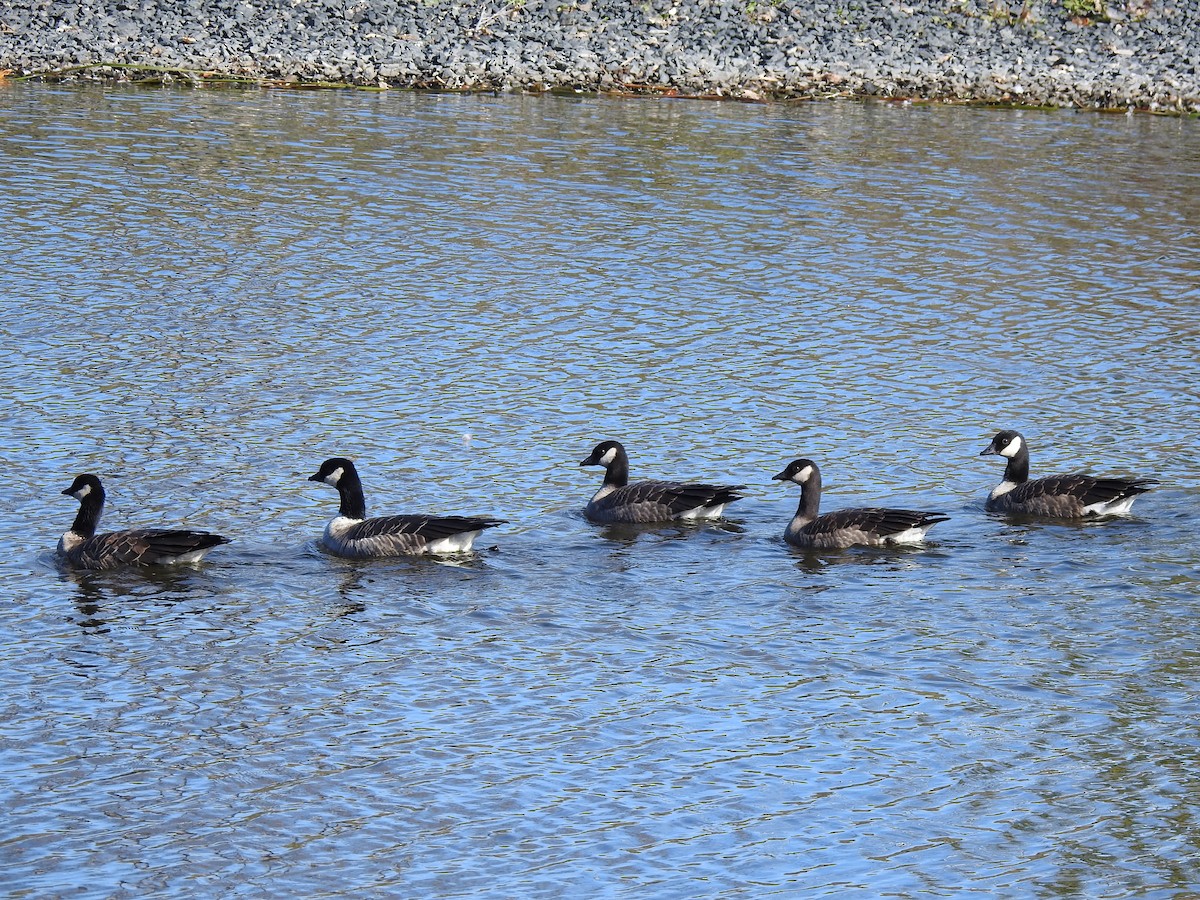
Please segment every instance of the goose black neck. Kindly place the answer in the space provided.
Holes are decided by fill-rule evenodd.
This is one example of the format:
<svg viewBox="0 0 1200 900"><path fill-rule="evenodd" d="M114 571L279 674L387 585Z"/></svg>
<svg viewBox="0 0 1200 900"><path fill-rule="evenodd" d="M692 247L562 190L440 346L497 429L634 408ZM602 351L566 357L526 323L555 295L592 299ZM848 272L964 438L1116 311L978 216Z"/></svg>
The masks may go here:
<svg viewBox="0 0 1200 900"><path fill-rule="evenodd" d="M814 469L808 480L801 485L801 495L797 510L797 514L808 520L816 519L819 514L819 509L822 487L821 474Z"/></svg>
<svg viewBox="0 0 1200 900"><path fill-rule="evenodd" d="M627 456L622 452L617 454L611 464L607 467L603 484L618 488L627 486L629 478L629 468Z"/></svg>
<svg viewBox="0 0 1200 900"><path fill-rule="evenodd" d="M94 536L102 513L105 497L102 490L92 489L80 502L80 507L71 527L71 531L85 538Z"/></svg>
<svg viewBox="0 0 1200 900"><path fill-rule="evenodd" d="M1016 484L1022 484L1029 480L1029 453L1022 441L1022 445L1016 454L1007 461L1004 477L1004 481Z"/></svg>
<svg viewBox="0 0 1200 900"><path fill-rule="evenodd" d="M340 503L340 515L347 518L356 519L366 519L366 513L365 501L361 481L356 471L352 469L345 469L339 479L336 486L339 493Z"/></svg>

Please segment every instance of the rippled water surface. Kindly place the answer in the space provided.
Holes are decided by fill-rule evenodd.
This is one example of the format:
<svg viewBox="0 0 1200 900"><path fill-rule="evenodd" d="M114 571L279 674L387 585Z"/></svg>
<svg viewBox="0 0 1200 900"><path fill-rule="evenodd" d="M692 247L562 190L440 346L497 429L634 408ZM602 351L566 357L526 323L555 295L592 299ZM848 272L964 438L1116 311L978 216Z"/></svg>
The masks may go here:
<svg viewBox="0 0 1200 900"><path fill-rule="evenodd" d="M195 896L632 897L899 896L1190 897L1200 890L1200 656L1196 428L1200 413L1200 126L1190 120L848 104L776 105L405 94L75 90L0 84L3 509L0 790L6 812L0 884L10 896ZM325 556L313 542L337 504L333 490L304 480L327 455L358 460L372 510L483 513L507 518L466 560L351 563ZM1026 432L1036 474L1083 469L1161 478L1129 518L1084 526L1006 521L981 508L1001 466L977 453L1001 427ZM211 527L235 539L199 566L156 573L66 574L51 555L76 506L59 492L82 470L106 479L109 527L162 523ZM592 527L579 516L600 475L576 464L607 436L627 443L634 475L746 483L724 524L634 531ZM827 507L888 503L948 512L925 550L802 555L780 540L798 492L769 478L799 454L822 463Z"/></svg>

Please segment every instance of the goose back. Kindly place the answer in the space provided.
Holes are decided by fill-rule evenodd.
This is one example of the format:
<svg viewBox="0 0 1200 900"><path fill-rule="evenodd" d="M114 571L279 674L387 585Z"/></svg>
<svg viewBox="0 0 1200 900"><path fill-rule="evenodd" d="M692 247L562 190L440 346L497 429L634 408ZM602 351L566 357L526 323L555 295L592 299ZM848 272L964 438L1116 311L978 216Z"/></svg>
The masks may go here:
<svg viewBox="0 0 1200 900"><path fill-rule="evenodd" d="M160 565L198 562L211 548L231 542L226 537L208 532L190 530L145 528L105 533L83 539L69 531L59 541L58 552L67 562L79 568L94 570L106 570L128 565Z"/></svg>
<svg viewBox="0 0 1200 900"><path fill-rule="evenodd" d="M742 498L738 487L706 484L648 480L617 487L603 486L585 507L586 518L599 523L651 523L681 519L686 520L716 518L721 516L726 505Z"/></svg>
<svg viewBox="0 0 1200 900"><path fill-rule="evenodd" d="M368 558L404 555L461 553L471 551L474 541L483 530L503 524L505 520L476 517L417 515L395 515L356 520L339 516L328 523L321 543L337 555L352 558Z"/></svg>

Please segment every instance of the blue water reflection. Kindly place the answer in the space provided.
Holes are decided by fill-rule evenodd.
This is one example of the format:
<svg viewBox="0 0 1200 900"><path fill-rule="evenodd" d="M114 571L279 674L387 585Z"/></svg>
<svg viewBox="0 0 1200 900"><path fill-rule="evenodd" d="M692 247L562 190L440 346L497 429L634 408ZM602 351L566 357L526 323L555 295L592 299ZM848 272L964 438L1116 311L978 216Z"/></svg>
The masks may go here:
<svg viewBox="0 0 1200 900"><path fill-rule="evenodd" d="M6 337L0 363L8 486L0 576L10 637L0 655L8 823L0 881L12 894L532 896L1181 896L1200 882L1197 801L1196 456L1200 192L1186 189L1200 158L1200 131L1191 120L844 104L755 105L442 95L75 89L0 84L0 193L8 250L0 281ZM344 562L315 548L333 499L304 480L321 459L344 453L359 461L370 511L490 514L510 519L467 561ZM1077 527L994 518L981 505L1001 471L975 454L1001 426L1025 431L1036 474L1085 468L1161 478L1129 519ZM47 555L75 511L59 491L85 469L106 479L110 527L161 522L203 525L236 538L198 568L166 573L62 573ZM926 550L803 555L780 540L797 498L769 476L798 454L818 459L825 474L825 506L892 504L947 511ZM599 480L576 462L603 437L627 444L634 476L748 484L725 524L628 530L594 528L578 514Z"/></svg>

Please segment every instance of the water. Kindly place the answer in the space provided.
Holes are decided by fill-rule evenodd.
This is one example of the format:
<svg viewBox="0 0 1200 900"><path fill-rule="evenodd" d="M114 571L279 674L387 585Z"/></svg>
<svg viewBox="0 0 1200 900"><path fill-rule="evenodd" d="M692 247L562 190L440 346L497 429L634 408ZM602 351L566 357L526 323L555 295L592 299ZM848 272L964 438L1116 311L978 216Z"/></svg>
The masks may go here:
<svg viewBox="0 0 1200 900"><path fill-rule="evenodd" d="M1200 890L1200 754L1196 423L1200 417L1200 130L1192 120L845 104L755 105L439 95L78 89L0 85L4 439L2 716L0 882L11 896L934 896L1183 897ZM304 478L335 453L358 459L371 510L483 513L508 518L467 561L339 562L314 547L336 496ZM100 473L110 493L107 526L186 522L234 537L196 569L76 575L59 571L50 552L75 510L60 493L81 470ZM1005 521L981 509L1001 466L976 454L1005 426L1026 432L1036 474L1083 469L1161 478L1128 519L1080 526ZM604 437L625 441L635 475L746 483L727 523L702 528L596 529L579 516L600 475L576 464ZM769 478L799 454L822 463L827 507L889 503L948 512L926 550L804 556L781 543L798 492Z"/></svg>

